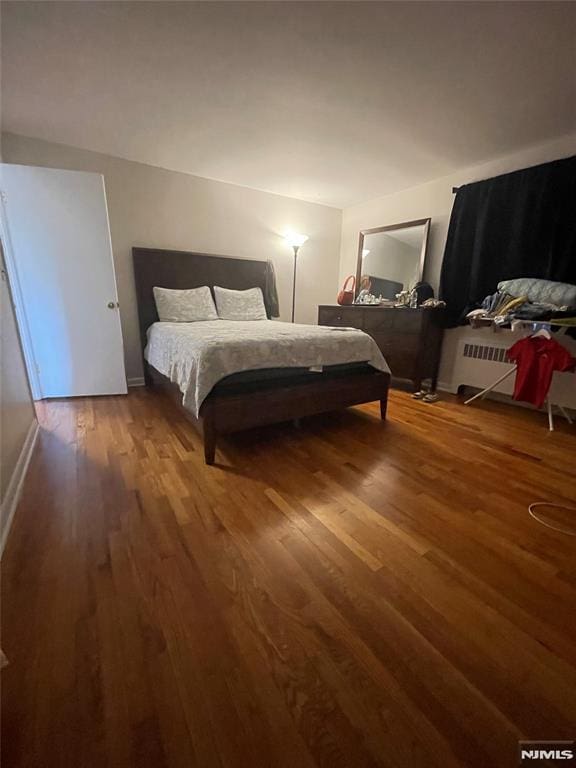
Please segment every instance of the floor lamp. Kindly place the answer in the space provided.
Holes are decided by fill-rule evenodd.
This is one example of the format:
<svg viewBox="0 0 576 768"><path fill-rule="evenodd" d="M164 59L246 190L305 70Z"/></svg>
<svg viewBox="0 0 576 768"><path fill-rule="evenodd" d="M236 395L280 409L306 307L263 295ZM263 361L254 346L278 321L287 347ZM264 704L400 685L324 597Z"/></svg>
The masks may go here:
<svg viewBox="0 0 576 768"><path fill-rule="evenodd" d="M293 248L294 254L293 292L292 301L292 315L291 320L294 324L295 316L296 279L297 271L297 258L300 247L309 239L307 235L292 232L286 235L285 240L286 243Z"/></svg>

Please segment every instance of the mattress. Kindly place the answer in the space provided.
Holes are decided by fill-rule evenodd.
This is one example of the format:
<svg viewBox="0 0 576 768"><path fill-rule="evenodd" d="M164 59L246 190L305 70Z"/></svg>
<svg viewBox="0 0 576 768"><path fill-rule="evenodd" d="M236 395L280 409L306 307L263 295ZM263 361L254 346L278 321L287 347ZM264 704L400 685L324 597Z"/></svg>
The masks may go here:
<svg viewBox="0 0 576 768"><path fill-rule="evenodd" d="M326 366L320 371L316 371L305 368L278 368L246 371L230 375L221 380L213 387L212 392L219 395L236 394L260 390L264 388L273 387L292 386L302 383L309 383L314 380L333 378L354 374L364 374L377 373L377 369L366 363L348 363L338 365Z"/></svg>
<svg viewBox="0 0 576 768"><path fill-rule="evenodd" d="M279 379L281 369L293 376L320 374L331 367L362 363L388 373L389 369L375 341L367 334L357 329L336 327L303 325L266 320L256 321L232 321L216 320L191 323L154 323L148 331L148 342L144 354L148 363L178 386L183 396L183 405L198 416L203 401L219 382L224 387L234 374L244 374L244 381L232 381L233 386L266 377Z"/></svg>

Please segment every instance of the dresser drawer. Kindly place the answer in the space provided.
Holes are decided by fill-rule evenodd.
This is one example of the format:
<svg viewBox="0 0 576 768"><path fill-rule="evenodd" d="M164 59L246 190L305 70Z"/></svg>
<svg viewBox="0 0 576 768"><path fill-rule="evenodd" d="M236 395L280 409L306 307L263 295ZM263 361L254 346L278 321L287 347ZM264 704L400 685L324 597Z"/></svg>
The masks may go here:
<svg viewBox="0 0 576 768"><path fill-rule="evenodd" d="M368 308L364 310L364 329L371 334L383 331L391 330L394 326L396 311L392 309L389 310L377 307L372 308Z"/></svg>
<svg viewBox="0 0 576 768"><path fill-rule="evenodd" d="M390 331L385 331L375 332L366 330L374 339L385 356L394 353L416 355L419 349L420 343L420 337L415 335L397 333L392 328Z"/></svg>
<svg viewBox="0 0 576 768"><path fill-rule="evenodd" d="M374 308L366 308L364 311L364 328L368 333L379 332L385 332L393 330L397 333L420 335L423 325L423 316L421 312L415 312L409 309L388 309L376 307Z"/></svg>
<svg viewBox="0 0 576 768"><path fill-rule="evenodd" d="M420 334L423 327L423 320L424 316L421 311L407 309L399 309L392 311L394 328L398 333L409 334Z"/></svg>
<svg viewBox="0 0 576 768"><path fill-rule="evenodd" d="M358 328L369 334L375 341L387 361L392 373L393 380L410 379L416 388L421 389L422 380L428 378L434 387L438 370L442 340L442 332L443 319L442 310L430 310L422 308L391 308L382 306L376 307L358 305L348 306L321 305L319 308L318 321L320 325Z"/></svg>
<svg viewBox="0 0 576 768"><path fill-rule="evenodd" d="M388 352L382 350L385 358L390 368L392 377L399 379L412 379L415 375L417 364L417 358L414 353L405 350L393 349Z"/></svg>
<svg viewBox="0 0 576 768"><path fill-rule="evenodd" d="M318 321L319 325L330 326L351 327L361 329L364 327L364 313L363 309L356 307L348 307L319 307Z"/></svg>

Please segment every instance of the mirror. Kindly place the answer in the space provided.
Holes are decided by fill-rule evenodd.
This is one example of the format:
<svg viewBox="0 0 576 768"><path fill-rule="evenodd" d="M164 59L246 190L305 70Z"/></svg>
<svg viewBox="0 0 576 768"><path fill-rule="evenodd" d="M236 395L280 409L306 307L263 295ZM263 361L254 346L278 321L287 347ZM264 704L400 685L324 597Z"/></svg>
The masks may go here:
<svg viewBox="0 0 576 768"><path fill-rule="evenodd" d="M356 281L356 298L362 293L361 299L366 299L366 291L373 297L394 301L400 292L411 290L417 282L422 281L428 236L430 225L430 218L400 224L363 230L360 233Z"/></svg>

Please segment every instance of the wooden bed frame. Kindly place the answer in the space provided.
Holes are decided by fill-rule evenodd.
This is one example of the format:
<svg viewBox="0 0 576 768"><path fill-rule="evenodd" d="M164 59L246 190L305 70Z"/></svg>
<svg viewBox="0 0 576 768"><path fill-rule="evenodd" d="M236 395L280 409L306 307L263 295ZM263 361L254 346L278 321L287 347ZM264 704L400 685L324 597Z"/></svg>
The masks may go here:
<svg viewBox="0 0 576 768"><path fill-rule="evenodd" d="M390 374L379 371L355 370L334 376L312 377L310 381L302 381L303 376L295 383L263 381L245 391L211 392L201 405L199 418L182 406L182 394L177 386L144 360L145 381L167 393L178 408L196 427L203 436L206 464L214 464L217 436L258 426L292 420L315 414L379 400L381 417L385 420ZM271 276L267 262L197 253L153 249L133 248L133 256L142 352L147 342L146 332L150 325L158 320L153 294L153 286L179 289L218 285L239 290L257 286L262 288L268 313L267 288Z"/></svg>

